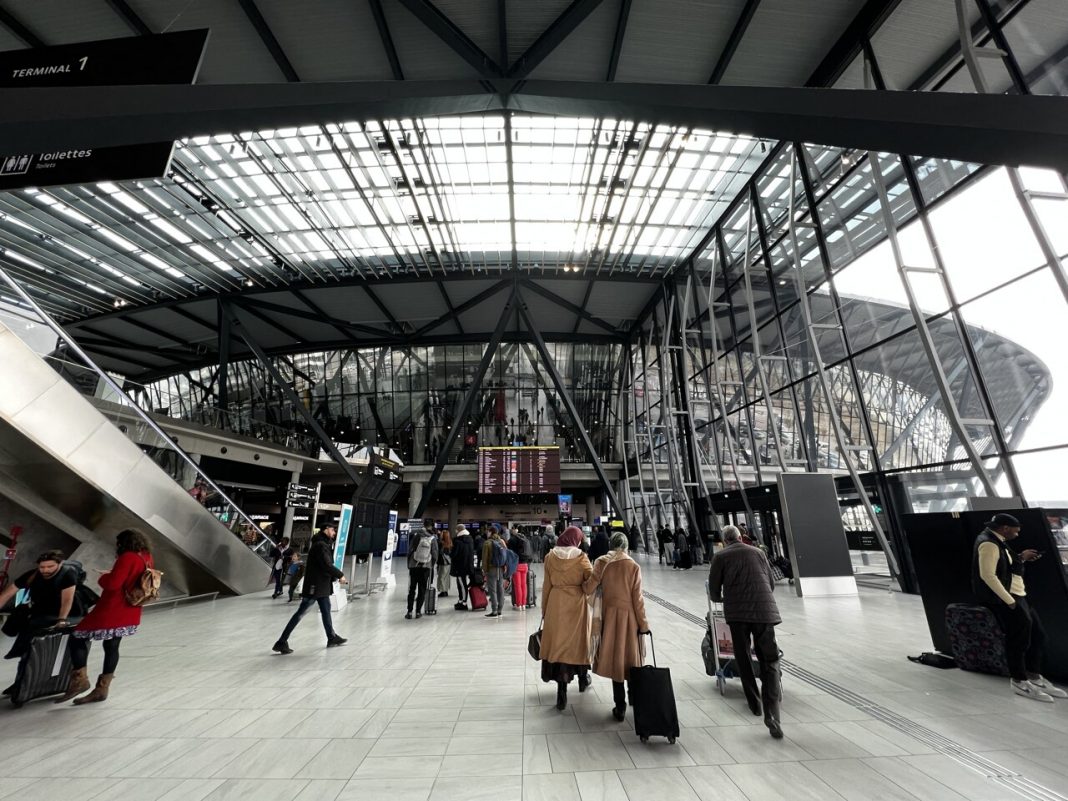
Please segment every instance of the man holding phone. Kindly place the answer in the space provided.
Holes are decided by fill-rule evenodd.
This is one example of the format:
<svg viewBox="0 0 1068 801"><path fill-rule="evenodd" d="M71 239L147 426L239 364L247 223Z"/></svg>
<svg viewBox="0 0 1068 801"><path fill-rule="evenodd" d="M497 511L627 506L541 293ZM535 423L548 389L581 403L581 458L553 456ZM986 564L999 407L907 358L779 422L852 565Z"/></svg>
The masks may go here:
<svg viewBox="0 0 1068 801"><path fill-rule="evenodd" d="M1034 549L1026 549L1016 555L1007 545L1019 536L1022 524L1011 514L1000 513L993 516L976 540L973 555L973 589L979 599L994 613L1005 636L1011 687L1016 694L1049 703L1056 698L1068 698L1068 693L1050 684L1040 673L1046 636L1039 617L1028 603L1023 575L1025 564L1041 558L1042 554Z"/></svg>

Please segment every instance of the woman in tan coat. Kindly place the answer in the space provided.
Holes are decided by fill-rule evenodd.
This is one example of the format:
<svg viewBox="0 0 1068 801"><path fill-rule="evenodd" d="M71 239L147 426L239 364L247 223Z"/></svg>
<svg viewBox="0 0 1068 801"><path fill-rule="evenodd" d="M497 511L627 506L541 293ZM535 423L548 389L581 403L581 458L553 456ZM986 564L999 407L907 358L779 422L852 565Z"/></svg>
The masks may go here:
<svg viewBox="0 0 1068 801"><path fill-rule="evenodd" d="M542 636L540 653L542 680L546 682L558 682L557 709L562 711L566 706L567 685L574 676L578 675L580 693L589 686L590 615L584 585L593 570L588 559L578 546L582 541L582 531L574 526L569 526L544 560L542 607L543 611Z"/></svg>
<svg viewBox="0 0 1068 801"><path fill-rule="evenodd" d="M626 705L624 683L630 667L641 666L643 659L639 634L649 631L643 600L640 566L627 554L628 542L625 532L619 531L612 535L609 553L594 562L591 575L584 584L585 593L592 596L600 586L602 596L601 603L600 630L594 632L595 655L593 659L593 673L612 680L614 704L613 715L619 721L624 720Z"/></svg>

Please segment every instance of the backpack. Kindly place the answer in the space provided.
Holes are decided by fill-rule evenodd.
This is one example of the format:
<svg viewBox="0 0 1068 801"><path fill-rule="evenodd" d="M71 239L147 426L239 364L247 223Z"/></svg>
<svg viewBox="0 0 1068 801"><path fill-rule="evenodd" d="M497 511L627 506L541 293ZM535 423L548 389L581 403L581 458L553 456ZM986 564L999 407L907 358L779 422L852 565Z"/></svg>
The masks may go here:
<svg viewBox="0 0 1068 801"><path fill-rule="evenodd" d="M518 553L509 549L505 552L506 561L504 573L506 578L510 579L516 572L519 562Z"/></svg>
<svg viewBox="0 0 1068 801"><path fill-rule="evenodd" d="M423 565L429 565L432 557L432 549L433 541L430 535L424 535L419 540L413 553L413 561L418 564Z"/></svg>
<svg viewBox="0 0 1068 801"><path fill-rule="evenodd" d="M491 562L493 567L502 567L506 566L508 559L507 555L509 551L498 541L492 541Z"/></svg>
<svg viewBox="0 0 1068 801"><path fill-rule="evenodd" d="M149 566L148 561L141 557L144 563L144 570L140 575L125 592L125 599L128 605L135 607L140 607L159 598L159 593L162 582L163 572Z"/></svg>

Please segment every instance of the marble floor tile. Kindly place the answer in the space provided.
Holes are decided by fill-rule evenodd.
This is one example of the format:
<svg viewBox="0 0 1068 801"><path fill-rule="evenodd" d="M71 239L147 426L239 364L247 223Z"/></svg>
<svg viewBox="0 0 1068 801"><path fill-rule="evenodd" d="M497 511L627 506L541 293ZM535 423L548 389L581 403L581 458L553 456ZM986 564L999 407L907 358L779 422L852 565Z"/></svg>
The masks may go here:
<svg viewBox="0 0 1068 801"><path fill-rule="evenodd" d="M309 782L305 780L283 779L227 779L204 797L203 801L290 801L299 795Z"/></svg>
<svg viewBox="0 0 1068 801"><path fill-rule="evenodd" d="M432 778L436 777L442 764L442 757L435 757L423 756L417 759L411 759L399 760L393 757L365 757L356 771L352 778L389 778L400 774L407 778Z"/></svg>
<svg viewBox="0 0 1068 801"><path fill-rule="evenodd" d="M720 767L712 766L696 766L692 767L679 768L679 772L686 780L701 801L749 801L741 790Z"/></svg>
<svg viewBox="0 0 1068 801"><path fill-rule="evenodd" d="M298 778L346 780L351 778L371 749L373 744L369 739L334 739L328 741L324 747L313 755L295 775ZM304 740L293 744L296 748L303 747Z"/></svg>
<svg viewBox="0 0 1068 801"><path fill-rule="evenodd" d="M699 797L680 771L675 768L646 768L637 770L620 770L616 773L629 799L647 799L660 798L675 801L700 801Z"/></svg>
<svg viewBox="0 0 1068 801"><path fill-rule="evenodd" d="M522 801L522 776L506 776L501 778L469 777L438 778L435 782L428 801Z"/></svg>
<svg viewBox="0 0 1068 801"><path fill-rule="evenodd" d="M409 778L388 777L384 778L355 778L346 783L335 801L369 801L373 799L384 799L390 801L427 801L434 785L434 778Z"/></svg>
<svg viewBox="0 0 1068 801"><path fill-rule="evenodd" d="M574 774L579 791L581 801L628 801L628 797L616 771L582 771Z"/></svg>
<svg viewBox="0 0 1068 801"><path fill-rule="evenodd" d="M593 767L614 770L634 768L634 764L617 733L565 734L548 737L548 747L554 773L576 772Z"/></svg>
<svg viewBox="0 0 1068 801"><path fill-rule="evenodd" d="M837 792L848 801L861 801L875 797L887 801L923 801L915 796L860 760L854 759L831 759L806 762L805 767Z"/></svg>
<svg viewBox="0 0 1068 801"><path fill-rule="evenodd" d="M545 774L524 776L522 790L522 801L583 801L576 781L575 774Z"/></svg>
<svg viewBox="0 0 1068 801"><path fill-rule="evenodd" d="M816 775L797 762L752 764L723 766L723 771L742 791L750 801L775 801L788 798L792 801L841 801L842 797Z"/></svg>

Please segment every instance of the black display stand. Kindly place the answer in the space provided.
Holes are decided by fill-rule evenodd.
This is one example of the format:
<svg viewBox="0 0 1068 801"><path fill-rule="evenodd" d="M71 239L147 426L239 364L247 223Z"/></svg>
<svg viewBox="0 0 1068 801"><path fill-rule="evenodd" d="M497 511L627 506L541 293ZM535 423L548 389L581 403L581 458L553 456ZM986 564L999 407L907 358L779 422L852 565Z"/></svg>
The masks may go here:
<svg viewBox="0 0 1068 801"><path fill-rule="evenodd" d="M935 649L947 654L952 654L944 618L946 606L952 603L977 603L971 584L973 549L975 540L995 511L903 515L902 519ZM1047 635L1045 675L1060 681L1068 681L1068 582L1045 511L1040 509L1010 509L1005 511L1019 519L1022 524L1021 535L1009 545L1016 552L1031 548L1045 553L1041 559L1028 564L1024 577L1028 599L1040 616Z"/></svg>

